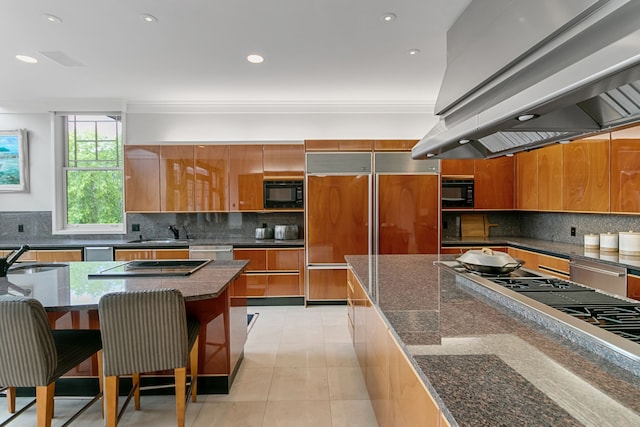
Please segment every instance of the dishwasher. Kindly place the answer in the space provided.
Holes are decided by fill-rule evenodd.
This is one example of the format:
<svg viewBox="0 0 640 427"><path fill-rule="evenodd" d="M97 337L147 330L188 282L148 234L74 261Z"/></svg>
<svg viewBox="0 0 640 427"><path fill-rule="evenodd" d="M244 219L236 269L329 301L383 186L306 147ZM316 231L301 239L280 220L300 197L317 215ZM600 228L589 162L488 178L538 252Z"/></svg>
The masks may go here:
<svg viewBox="0 0 640 427"><path fill-rule="evenodd" d="M614 266L594 261L589 261L581 259L571 259L570 265L570 280L611 294L627 297L627 273L626 268Z"/></svg>
<svg viewBox="0 0 640 427"><path fill-rule="evenodd" d="M215 261L222 261L233 260L233 245L200 245L196 246L189 246L189 259L211 259Z"/></svg>

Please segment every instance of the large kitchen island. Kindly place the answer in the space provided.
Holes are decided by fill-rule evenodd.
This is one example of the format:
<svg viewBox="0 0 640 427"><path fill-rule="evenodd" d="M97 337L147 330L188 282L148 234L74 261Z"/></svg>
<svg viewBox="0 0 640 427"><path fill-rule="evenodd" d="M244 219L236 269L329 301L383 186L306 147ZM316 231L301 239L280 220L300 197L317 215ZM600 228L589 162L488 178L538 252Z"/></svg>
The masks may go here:
<svg viewBox="0 0 640 427"><path fill-rule="evenodd" d="M354 345L380 427L425 425L458 426L635 426L640 425L640 388L639 363L640 345L631 342L627 348L635 351L635 356L604 345L596 350L586 334L577 333L569 326L550 318L559 327L551 327L525 314L525 306L505 303L493 291L469 280L464 275L436 263L443 260L453 260L453 256L423 255L385 255L379 256L346 256L349 267L349 317L352 327ZM574 336L585 337L583 344Z"/></svg>
<svg viewBox="0 0 640 427"><path fill-rule="evenodd" d="M123 274L88 277L97 273L122 267L123 262L73 262L61 264L42 264L33 268L15 265L16 269L10 271L6 278L0 278L0 295L7 294L37 298L42 303L47 311L51 327L57 329L99 329L99 320L97 308L100 297L106 293L161 288L176 288L185 296L187 314L198 319L201 324L200 336L198 393L228 393L236 371L242 359L247 333L247 317L246 298L235 297L236 287L241 282L236 280L247 265L248 261L215 261L207 264L191 274L182 275L157 273L148 276ZM81 365L65 377L57 388L60 394L71 393L82 393L88 388L97 387L97 365L94 357ZM143 378L143 384L156 384L164 382L166 376L163 371Z"/></svg>

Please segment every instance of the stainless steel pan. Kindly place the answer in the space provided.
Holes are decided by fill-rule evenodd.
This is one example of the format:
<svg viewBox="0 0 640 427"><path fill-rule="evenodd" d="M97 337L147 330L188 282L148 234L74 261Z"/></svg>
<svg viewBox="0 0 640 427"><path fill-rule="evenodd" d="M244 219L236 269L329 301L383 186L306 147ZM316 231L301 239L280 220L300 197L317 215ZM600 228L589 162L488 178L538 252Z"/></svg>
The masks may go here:
<svg viewBox="0 0 640 427"><path fill-rule="evenodd" d="M521 267L524 263L524 261L516 259L504 252L494 251L488 248L483 248L480 250L469 250L459 257L456 260L468 270L485 274L491 274L498 275L507 274Z"/></svg>

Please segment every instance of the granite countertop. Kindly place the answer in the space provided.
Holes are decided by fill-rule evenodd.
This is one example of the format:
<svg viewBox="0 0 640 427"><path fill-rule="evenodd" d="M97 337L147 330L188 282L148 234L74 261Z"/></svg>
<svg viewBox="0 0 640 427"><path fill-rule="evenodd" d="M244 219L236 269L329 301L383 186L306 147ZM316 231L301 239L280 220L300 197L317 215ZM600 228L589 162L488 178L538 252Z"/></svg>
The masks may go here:
<svg viewBox="0 0 640 427"><path fill-rule="evenodd" d="M187 301L192 301L218 297L227 287L244 269L248 263L245 259L236 261L215 261L206 265L189 276L143 277L89 279L87 275L93 273L123 264L123 261L95 262L79 262L59 263L64 267L58 267L45 271L29 274L10 273L5 277L0 279L0 295L7 294L32 297L38 299L48 311L97 309L98 302L101 296L107 293L129 290L139 290L161 288L174 288L180 290Z"/></svg>
<svg viewBox="0 0 640 427"><path fill-rule="evenodd" d="M601 262L612 265L625 267L637 271L640 269L640 256L635 256L620 254L617 252L607 252L596 250L586 249L581 245L570 244L537 239L509 236L492 236L485 238L480 237L450 238L443 238L442 243L442 247L471 246L512 246L518 248L538 251L547 254L567 258L582 259Z"/></svg>
<svg viewBox="0 0 640 427"><path fill-rule="evenodd" d="M229 245L240 248L261 247L304 247L304 239L288 240L280 240L272 239L258 240L253 238L237 237L195 239L181 240L174 242L169 241L141 242L133 242L129 239L116 238L112 239L92 239L68 238L60 237L62 238L14 240L0 240L0 249L14 249L19 248L22 244L27 244L34 249L74 249L88 247L110 246L116 248L188 248L189 246L224 245Z"/></svg>
<svg viewBox="0 0 640 427"><path fill-rule="evenodd" d="M346 256L347 261L360 281L368 288L375 307L382 315L452 426L510 426L521 425L534 426L577 425L600 426L640 426L640 377L566 338L527 319L512 309L476 290L480 285L463 278L450 270L433 265L435 261L454 259L453 255L384 255L375 257L361 256Z"/></svg>

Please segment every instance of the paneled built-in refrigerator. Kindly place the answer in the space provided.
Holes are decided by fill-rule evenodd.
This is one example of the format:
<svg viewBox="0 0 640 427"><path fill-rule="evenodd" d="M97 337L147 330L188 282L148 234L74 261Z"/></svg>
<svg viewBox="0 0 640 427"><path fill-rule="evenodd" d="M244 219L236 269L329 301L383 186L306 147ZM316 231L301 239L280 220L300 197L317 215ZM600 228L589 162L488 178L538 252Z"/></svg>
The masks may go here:
<svg viewBox="0 0 640 427"><path fill-rule="evenodd" d="M347 299L345 255L437 253L439 246L439 191L438 162L430 160L412 160L408 152L371 153L367 152L338 153L307 153L306 206L306 298L308 302L343 301Z"/></svg>

